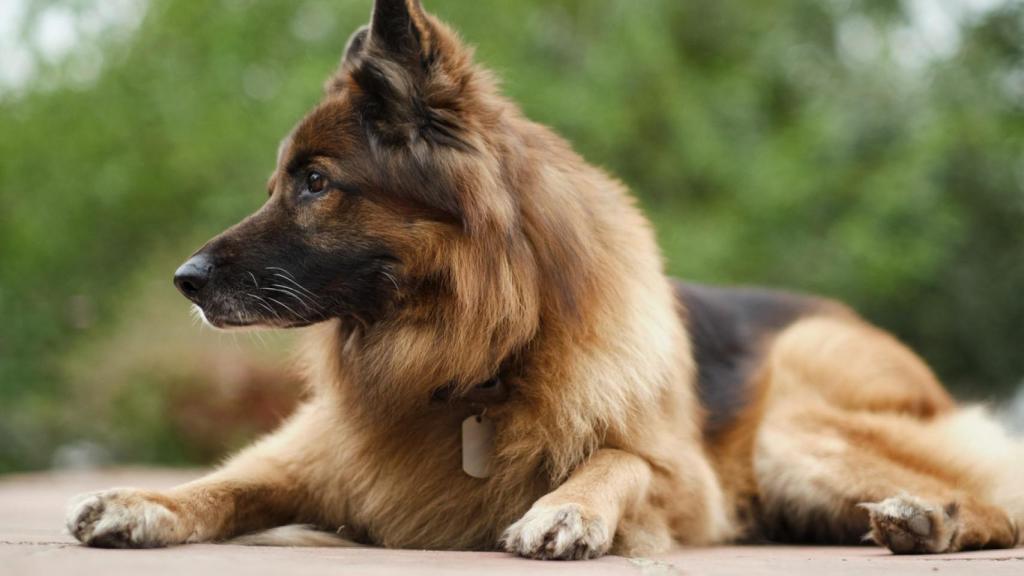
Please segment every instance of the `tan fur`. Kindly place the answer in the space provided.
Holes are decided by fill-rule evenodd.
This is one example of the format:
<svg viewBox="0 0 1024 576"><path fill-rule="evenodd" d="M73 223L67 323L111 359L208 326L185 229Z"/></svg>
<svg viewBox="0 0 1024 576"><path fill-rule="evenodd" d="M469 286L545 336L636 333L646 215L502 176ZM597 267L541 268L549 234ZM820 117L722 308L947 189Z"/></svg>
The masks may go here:
<svg viewBox="0 0 1024 576"><path fill-rule="evenodd" d="M989 547L1012 547L1018 542L1017 521L995 505L996 494L1010 487L1006 470L1018 466L1011 458L1014 443L1002 436L991 454L979 453L974 444L996 435L990 419L976 412L958 411L924 364L889 336L854 319L821 319L800 322L780 334L768 355L769 389L753 452L754 473L766 523L784 522L791 536L825 542L849 542L865 534L898 552L942 552ZM887 530L900 531L885 518L899 500L935 518L929 520L930 536L941 541L912 543L902 539L894 546ZM990 429L979 435L978 427ZM1019 487L1008 490L1019 495Z"/></svg>
<svg viewBox="0 0 1024 576"><path fill-rule="evenodd" d="M995 503L1022 508L1018 491L1004 488L1002 468L987 459L984 466L953 449L960 413L927 368L901 344L838 306L828 306L766 340L760 366L750 377L750 402L730 428L713 442L701 435L702 412L694 391L696 368L681 310L664 271L651 228L621 183L583 161L554 133L523 118L452 32L412 1L378 0L378 10L410 10L420 47L437 56L426 73L388 52L383 32L373 29L356 37L324 100L283 143L267 207L220 238L228 244L279 216L287 195L287 165L308 149L322 173L359 182L364 197L331 196L293 218L318 250L338 249L356 232L386 244L402 265L394 271L394 301L374 319L331 319L308 329L305 358L311 398L279 431L243 451L209 476L165 493L107 492L73 503L68 528L82 541L93 545L148 546L219 540L295 522L341 531L351 540L389 547L488 550L500 547L533 558L576 558L657 552L678 544L706 544L776 532L781 523L802 535L843 542L869 532L869 512L857 504L882 502L904 491L922 498L920 508L953 534L942 550L1015 543L1015 526ZM464 406L430 403L432 391L451 382L460 394L503 370L512 393L508 401L486 408L498 430L493 477L480 481L460 470L460 422L474 411ZM417 136L417 119L398 108L363 143L354 108L369 89L359 73L369 59L400 100L420 98L457 144L440 148ZM391 194L424 167L458 198ZM906 502L887 505L891 517L873 517L875 539L907 540L887 526L922 528L924 520L902 516ZM138 528L147 514L174 529ZM383 141L409 141L400 152ZM342 130L329 138L325 125Z"/></svg>

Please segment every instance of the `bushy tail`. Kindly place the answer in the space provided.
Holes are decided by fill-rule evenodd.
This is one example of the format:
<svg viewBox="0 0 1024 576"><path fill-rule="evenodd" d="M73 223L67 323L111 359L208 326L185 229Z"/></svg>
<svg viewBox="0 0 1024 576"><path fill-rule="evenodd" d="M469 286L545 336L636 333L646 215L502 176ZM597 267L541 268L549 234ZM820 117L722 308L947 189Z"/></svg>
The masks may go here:
<svg viewBox="0 0 1024 576"><path fill-rule="evenodd" d="M285 547L362 547L362 545L351 541L334 532L321 530L309 525L289 525L238 537L225 542L225 544L252 546Z"/></svg>
<svg viewBox="0 0 1024 576"><path fill-rule="evenodd" d="M952 448L949 453L954 465L968 469L987 494L978 494L989 502L1005 510L1015 523L1020 532L1024 533L1024 439L1010 434L1007 427L985 407L975 406L963 409L938 423L943 445Z"/></svg>

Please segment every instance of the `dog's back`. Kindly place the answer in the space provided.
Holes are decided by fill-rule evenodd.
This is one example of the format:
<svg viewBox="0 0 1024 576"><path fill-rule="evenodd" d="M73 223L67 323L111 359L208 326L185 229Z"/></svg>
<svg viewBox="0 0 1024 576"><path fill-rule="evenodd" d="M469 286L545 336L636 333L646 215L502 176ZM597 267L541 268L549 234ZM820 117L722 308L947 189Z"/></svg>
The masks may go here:
<svg viewBox="0 0 1024 576"><path fill-rule="evenodd" d="M689 332L693 354L698 366L697 390L701 404L705 411L704 432L712 441L730 426L758 392L751 388L752 373L760 364L769 342L779 332L801 318L813 315L833 315L852 314L843 305L817 297L757 287L721 287L675 280L674 285L684 311L682 315Z"/></svg>

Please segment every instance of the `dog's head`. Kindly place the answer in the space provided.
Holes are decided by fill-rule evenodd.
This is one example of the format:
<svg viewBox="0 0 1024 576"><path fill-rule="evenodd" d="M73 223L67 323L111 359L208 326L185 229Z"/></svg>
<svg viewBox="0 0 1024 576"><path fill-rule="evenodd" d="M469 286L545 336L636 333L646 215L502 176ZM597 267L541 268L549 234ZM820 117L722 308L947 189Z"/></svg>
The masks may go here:
<svg viewBox="0 0 1024 576"><path fill-rule="evenodd" d="M174 284L217 327L253 326L298 327L338 317L370 324L393 309L405 294L457 282L442 255L452 258L458 238L487 233L508 234L512 200L497 176L500 155L487 133L502 113L503 101L496 96L488 75L473 67L470 53L442 23L423 11L418 0L376 0L370 25L359 29L349 40L339 69L327 82L324 98L281 143L276 167L268 183L269 200L255 213L211 240L175 272Z"/></svg>

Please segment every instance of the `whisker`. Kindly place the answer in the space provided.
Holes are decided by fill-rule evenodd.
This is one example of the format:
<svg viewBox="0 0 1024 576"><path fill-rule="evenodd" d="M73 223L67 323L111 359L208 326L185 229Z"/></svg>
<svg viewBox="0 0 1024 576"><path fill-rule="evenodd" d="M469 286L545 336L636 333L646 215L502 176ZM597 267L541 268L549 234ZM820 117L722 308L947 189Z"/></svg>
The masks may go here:
<svg viewBox="0 0 1024 576"><path fill-rule="evenodd" d="M281 277L286 280L290 282L299 288L307 292L311 296L315 297L316 295L308 291L302 284L298 282L294 274L283 268L279 267L267 267L268 270L274 270L278 271L282 273Z"/></svg>
<svg viewBox="0 0 1024 576"><path fill-rule="evenodd" d="M261 307L265 310L272 314L276 314L275 310L263 302L261 302L257 301L256 304Z"/></svg>
<svg viewBox="0 0 1024 576"><path fill-rule="evenodd" d="M317 295L308 290L294 279L281 274L275 273L274 275L285 280L289 282L295 286L307 295L315 300L318 298Z"/></svg>
<svg viewBox="0 0 1024 576"><path fill-rule="evenodd" d="M314 310L308 303L299 297L296 293L277 288L266 287L262 290L268 291L277 292L293 298L301 304L306 310L310 311Z"/></svg>
<svg viewBox="0 0 1024 576"><path fill-rule="evenodd" d="M247 332L251 340L255 340L259 342L261 346L264 350L268 350L269 348L267 343L260 330L252 330Z"/></svg>
<svg viewBox="0 0 1024 576"><path fill-rule="evenodd" d="M202 330L210 326L206 320L205 315L201 308L197 305L193 304L190 310L193 326L198 324Z"/></svg>
<svg viewBox="0 0 1024 576"><path fill-rule="evenodd" d="M292 273L285 269L280 267L268 267L265 269L270 270L276 270L285 274L289 276L290 277L294 278L294 276Z"/></svg>
<svg viewBox="0 0 1024 576"><path fill-rule="evenodd" d="M307 318L290 307L282 302L274 298L268 296L266 299L282 307L287 310L300 319L305 322L310 322Z"/></svg>
<svg viewBox="0 0 1024 576"><path fill-rule="evenodd" d="M265 287L261 290L279 292L291 296L304 305L307 309L312 310L314 309L314 304L317 309L321 307L314 302L312 304L300 293L295 290L283 285L275 284L270 287Z"/></svg>
<svg viewBox="0 0 1024 576"><path fill-rule="evenodd" d="M383 270L381 272L384 277L391 281L395 288L396 292L400 291L400 289L397 280L392 273L387 271Z"/></svg>
<svg viewBox="0 0 1024 576"><path fill-rule="evenodd" d="M246 295L254 299L255 303L271 314L275 318L279 320L283 320L282 319L276 310L272 307L267 304L265 299L255 294L247 293Z"/></svg>

